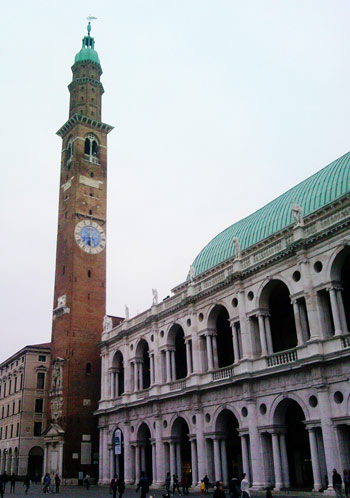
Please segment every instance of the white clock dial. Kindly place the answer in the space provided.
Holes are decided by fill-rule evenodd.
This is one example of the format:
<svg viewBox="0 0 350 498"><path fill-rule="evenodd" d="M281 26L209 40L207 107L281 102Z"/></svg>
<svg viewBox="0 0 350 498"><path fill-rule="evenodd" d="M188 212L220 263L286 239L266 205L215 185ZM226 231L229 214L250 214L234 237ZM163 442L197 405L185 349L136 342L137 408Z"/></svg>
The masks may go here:
<svg viewBox="0 0 350 498"><path fill-rule="evenodd" d="M96 222L88 220L84 220L77 223L74 233L75 239L80 248L87 253L91 254L95 254L99 253L105 249L106 243L106 236L104 231L100 225Z"/></svg>

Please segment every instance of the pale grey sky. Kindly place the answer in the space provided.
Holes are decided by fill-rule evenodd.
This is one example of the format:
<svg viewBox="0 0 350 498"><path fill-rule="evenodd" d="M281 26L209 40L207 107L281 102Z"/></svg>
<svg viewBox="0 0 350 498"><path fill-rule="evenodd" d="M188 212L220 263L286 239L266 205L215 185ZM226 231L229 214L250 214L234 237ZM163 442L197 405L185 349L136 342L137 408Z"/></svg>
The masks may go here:
<svg viewBox="0 0 350 498"><path fill-rule="evenodd" d="M92 31L104 73L103 120L116 128L109 136L107 313L123 315L125 302L133 315L150 306L152 299L151 287L158 288L160 300L169 294L171 288L185 279L191 262L208 241L223 229L256 209L349 150L350 81L349 34L350 3L343 0L179 0L19 1L2 4L0 37L2 70L0 81L2 101L1 138L2 213L1 276L0 282L2 342L0 362L25 344L50 341L55 262L61 138L54 134L68 118L70 69L85 33L87 14L98 16Z"/></svg>

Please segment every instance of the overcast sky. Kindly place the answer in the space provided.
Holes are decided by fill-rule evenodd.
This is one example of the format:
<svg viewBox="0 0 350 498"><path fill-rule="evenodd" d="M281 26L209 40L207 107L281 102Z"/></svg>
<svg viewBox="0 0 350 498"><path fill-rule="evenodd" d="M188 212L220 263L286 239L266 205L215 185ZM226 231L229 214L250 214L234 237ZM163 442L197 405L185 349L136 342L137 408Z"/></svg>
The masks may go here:
<svg viewBox="0 0 350 498"><path fill-rule="evenodd" d="M109 136L108 171L107 313L123 316L125 302L129 306L131 316L149 307L152 301L151 287L158 288L160 300L169 294L171 288L185 280L191 262L211 238L234 222L247 215L349 150L350 82L349 34L350 2L337 0L167 0L4 1L1 10L1 172L2 184L1 235L1 335L0 362L25 345L50 341L54 281L61 140L55 133L68 118L70 69L86 30L86 15L98 16L92 29L103 70L103 121L116 127Z"/></svg>

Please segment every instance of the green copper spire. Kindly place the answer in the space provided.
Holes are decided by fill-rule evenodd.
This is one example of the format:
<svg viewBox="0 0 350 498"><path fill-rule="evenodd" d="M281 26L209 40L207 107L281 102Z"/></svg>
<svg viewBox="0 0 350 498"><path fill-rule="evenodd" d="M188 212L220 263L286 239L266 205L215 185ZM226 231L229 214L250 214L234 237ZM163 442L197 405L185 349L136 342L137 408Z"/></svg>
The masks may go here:
<svg viewBox="0 0 350 498"><path fill-rule="evenodd" d="M88 35L83 38L82 43L82 48L75 57L75 63L80 62L87 61L91 61L99 65L100 65L100 61L97 53L94 49L95 42L93 37L90 36L91 28L91 24L89 20L87 28Z"/></svg>

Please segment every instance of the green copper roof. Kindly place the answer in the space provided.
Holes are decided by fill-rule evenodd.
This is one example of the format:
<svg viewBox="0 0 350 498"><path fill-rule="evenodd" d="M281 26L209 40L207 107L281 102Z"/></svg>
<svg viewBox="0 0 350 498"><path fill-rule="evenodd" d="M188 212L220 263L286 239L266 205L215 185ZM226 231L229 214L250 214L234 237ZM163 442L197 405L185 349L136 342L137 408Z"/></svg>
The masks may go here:
<svg viewBox="0 0 350 498"><path fill-rule="evenodd" d="M233 238L238 237L241 251L285 228L294 222L291 210L291 203L294 202L302 207L304 217L314 212L346 194L350 193L350 152L349 152L280 196L254 213L230 226L210 241L198 255L192 264L196 276L234 256L234 249Z"/></svg>
<svg viewBox="0 0 350 498"><path fill-rule="evenodd" d="M89 34L83 38L82 43L82 47L75 57L75 63L85 61L91 61L100 65L100 61L97 53L94 49L95 42L93 37L90 36L91 26L90 21L87 28Z"/></svg>

